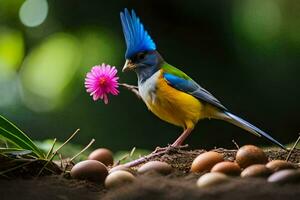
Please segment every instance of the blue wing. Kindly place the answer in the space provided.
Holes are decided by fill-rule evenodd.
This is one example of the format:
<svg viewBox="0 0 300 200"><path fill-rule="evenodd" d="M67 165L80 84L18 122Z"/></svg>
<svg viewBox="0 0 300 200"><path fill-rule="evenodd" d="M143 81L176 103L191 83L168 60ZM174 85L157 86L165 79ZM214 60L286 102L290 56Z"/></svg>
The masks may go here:
<svg viewBox="0 0 300 200"><path fill-rule="evenodd" d="M187 79L179 77L173 74L167 73L165 72L163 75L168 84L177 89L193 96L200 100L201 100L215 106L221 110L223 111L226 116L223 120L227 121L252 133L258 136L262 136L264 137L273 143L286 150L286 149L283 145L266 133L248 122L237 116L229 112L228 111L214 96L191 79Z"/></svg>
<svg viewBox="0 0 300 200"><path fill-rule="evenodd" d="M227 110L213 95L199 85L194 81L190 79L188 80L169 73L164 73L164 75L163 75L168 84L175 88L179 90L187 93L197 98L198 99L208 103L215 106L220 109L225 111L226 110Z"/></svg>

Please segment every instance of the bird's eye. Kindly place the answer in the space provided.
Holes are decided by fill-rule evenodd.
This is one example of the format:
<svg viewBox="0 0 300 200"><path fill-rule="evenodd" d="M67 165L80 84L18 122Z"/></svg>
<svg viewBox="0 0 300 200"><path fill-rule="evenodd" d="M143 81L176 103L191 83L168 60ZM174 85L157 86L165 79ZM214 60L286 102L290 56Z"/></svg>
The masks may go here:
<svg viewBox="0 0 300 200"><path fill-rule="evenodd" d="M145 58L145 53L138 53L137 56L137 60L141 60Z"/></svg>

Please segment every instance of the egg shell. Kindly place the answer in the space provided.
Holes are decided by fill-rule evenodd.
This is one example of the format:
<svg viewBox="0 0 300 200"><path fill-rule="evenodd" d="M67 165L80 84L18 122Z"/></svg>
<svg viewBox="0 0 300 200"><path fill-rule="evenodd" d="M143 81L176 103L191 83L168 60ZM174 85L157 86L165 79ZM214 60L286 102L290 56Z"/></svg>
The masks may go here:
<svg viewBox="0 0 300 200"><path fill-rule="evenodd" d="M266 165L266 167L270 169L274 172L284 169L294 169L294 167L292 163L282 160L273 160L269 162Z"/></svg>
<svg viewBox="0 0 300 200"><path fill-rule="evenodd" d="M245 178L246 177L268 177L272 172L271 170L264 165L262 164L256 164L249 166L242 171L241 176L241 177Z"/></svg>
<svg viewBox="0 0 300 200"><path fill-rule="evenodd" d="M98 161L94 160L86 160L78 163L72 168L70 173L71 177L78 179L90 180L91 181L99 183L103 183L108 173L106 166L102 163Z"/></svg>
<svg viewBox="0 0 300 200"><path fill-rule="evenodd" d="M268 162L268 159L266 155L263 151L263 150L253 145L245 145L238 150L236 156L236 161L239 165L241 168L245 168L251 165L256 164L264 164Z"/></svg>
<svg viewBox="0 0 300 200"><path fill-rule="evenodd" d="M268 178L268 182L283 184L284 183L293 183L300 182L300 170L290 169L286 169L278 171L273 174Z"/></svg>
<svg viewBox="0 0 300 200"><path fill-rule="evenodd" d="M107 166L112 165L113 165L113 153L109 150L105 148L101 148L94 150L88 157L89 160L96 160L101 162Z"/></svg>
<svg viewBox="0 0 300 200"><path fill-rule="evenodd" d="M222 173L216 172L211 172L203 175L198 179L196 185L200 188L205 188L215 186L222 183L226 182L230 180L229 177Z"/></svg>
<svg viewBox="0 0 300 200"><path fill-rule="evenodd" d="M213 169L212 167L211 172L218 172L223 173L227 175L235 176L240 175L241 171L241 170L238 164L234 162L226 161L222 161L224 162L220 162L213 166Z"/></svg>
<svg viewBox="0 0 300 200"><path fill-rule="evenodd" d="M171 173L173 170L173 168L168 164L164 162L158 161L150 161L145 164L138 169L138 173L142 173L141 174L151 171L154 171L165 175Z"/></svg>
<svg viewBox="0 0 300 200"><path fill-rule="evenodd" d="M126 167L123 165L119 165L117 166L116 166L110 169L109 172L110 173L112 173L116 171L123 170L121 171L126 171L131 173L135 173L133 172L135 171L130 168Z"/></svg>
<svg viewBox="0 0 300 200"><path fill-rule="evenodd" d="M120 170L110 173L106 178L105 181L105 187L110 188L112 188L124 185L125 184L130 183L136 180L135 176L130 173L131 172Z"/></svg>
<svg viewBox="0 0 300 200"><path fill-rule="evenodd" d="M224 161L222 154L216 152L210 151L201 154L195 158L191 166L191 170L189 171L197 173L201 172L210 171L213 166L217 163Z"/></svg>

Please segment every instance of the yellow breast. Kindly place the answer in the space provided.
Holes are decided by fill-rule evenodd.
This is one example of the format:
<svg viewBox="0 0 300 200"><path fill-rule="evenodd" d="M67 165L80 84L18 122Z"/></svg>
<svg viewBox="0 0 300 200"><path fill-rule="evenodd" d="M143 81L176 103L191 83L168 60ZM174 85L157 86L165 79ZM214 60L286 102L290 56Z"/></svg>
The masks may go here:
<svg viewBox="0 0 300 200"><path fill-rule="evenodd" d="M161 77L158 80L154 99L149 99L146 104L151 111L161 119L178 126L185 128L193 128L199 119L206 117L204 111L204 105L197 99L191 95L180 91L168 85L166 81Z"/></svg>

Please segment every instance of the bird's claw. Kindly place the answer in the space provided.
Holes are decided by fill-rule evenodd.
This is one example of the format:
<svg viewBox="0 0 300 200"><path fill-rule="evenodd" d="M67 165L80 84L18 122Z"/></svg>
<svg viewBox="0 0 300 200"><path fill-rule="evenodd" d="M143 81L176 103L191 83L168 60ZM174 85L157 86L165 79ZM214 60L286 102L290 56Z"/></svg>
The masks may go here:
<svg viewBox="0 0 300 200"><path fill-rule="evenodd" d="M164 151L166 153L168 153L174 151L180 150L188 147L187 143L186 145L182 145L178 146L169 145L166 147L156 147L156 149L151 153L153 154L158 153Z"/></svg>
<svg viewBox="0 0 300 200"><path fill-rule="evenodd" d="M153 154L164 151L167 151L165 150L169 147L156 147L154 151L151 153Z"/></svg>

